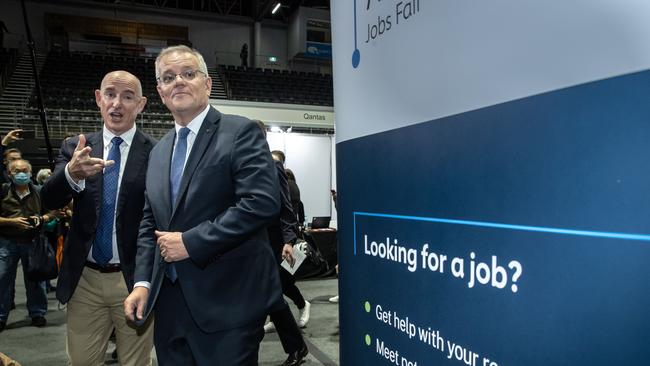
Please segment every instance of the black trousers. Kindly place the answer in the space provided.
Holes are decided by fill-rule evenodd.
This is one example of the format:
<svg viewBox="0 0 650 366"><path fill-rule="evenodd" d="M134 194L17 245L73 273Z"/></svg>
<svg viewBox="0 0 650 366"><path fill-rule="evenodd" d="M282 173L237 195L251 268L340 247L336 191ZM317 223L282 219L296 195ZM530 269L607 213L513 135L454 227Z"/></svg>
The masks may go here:
<svg viewBox="0 0 650 366"><path fill-rule="evenodd" d="M297 325L296 321L288 306L285 301L284 307L269 314L271 320L274 324L284 351L288 354L295 352L306 346L300 330ZM305 306L305 300L295 284L295 278L280 266L282 259L279 251L275 251L280 276L283 293L288 297L301 309Z"/></svg>
<svg viewBox="0 0 650 366"><path fill-rule="evenodd" d="M190 366L194 365L199 366L230 365L235 366L253 366L258 365L259 346L264 334L263 327L264 319L256 320L252 319L250 324L242 327L211 333L206 333L199 328L192 318L184 298L179 282L172 283L169 279L165 277L155 306L154 341L159 366L177 365Z"/></svg>
<svg viewBox="0 0 650 366"><path fill-rule="evenodd" d="M282 289L283 294L293 301L296 306L300 309L304 308L305 304L305 300L297 286L295 284L295 277L291 274L281 267L280 263L282 262L282 245L271 245L272 249L277 263L278 263L278 269L280 277Z"/></svg>
<svg viewBox="0 0 650 366"><path fill-rule="evenodd" d="M301 309L305 307L305 300L297 286L295 284L295 277L285 270L279 266L280 278L282 287L282 291L284 295L291 299L298 308Z"/></svg>
<svg viewBox="0 0 650 366"><path fill-rule="evenodd" d="M271 320L274 324L282 345L284 351L288 354L295 352L303 348L305 344L303 337L291 312L288 305L283 308L270 314L269 315Z"/></svg>

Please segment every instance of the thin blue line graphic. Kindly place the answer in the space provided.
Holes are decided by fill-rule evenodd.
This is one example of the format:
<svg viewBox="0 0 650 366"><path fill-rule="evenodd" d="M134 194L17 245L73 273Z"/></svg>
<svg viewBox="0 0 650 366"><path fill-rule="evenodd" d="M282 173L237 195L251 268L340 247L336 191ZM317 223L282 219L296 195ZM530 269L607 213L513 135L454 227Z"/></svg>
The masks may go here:
<svg viewBox="0 0 650 366"><path fill-rule="evenodd" d="M354 237L354 255L356 256L356 222L356 211L353 216L353 223L354 229L353 227Z"/></svg>
<svg viewBox="0 0 650 366"><path fill-rule="evenodd" d="M463 225L525 231L549 233L555 234L585 236L603 238L643 241L650 241L650 235L646 234L637 234L580 230L557 228L507 224L477 221L426 217L363 212L353 212L354 220L353 219L354 228L354 255L356 255L357 238L356 235L356 215L363 216L377 217L404 220L419 221Z"/></svg>
<svg viewBox="0 0 650 366"><path fill-rule="evenodd" d="M360 60L360 52L357 45L357 12L356 14L357 4L356 6L357 1L355 0L353 2L354 10L353 8L354 20L354 48L355 48L352 55L352 64L353 68L357 68L359 66Z"/></svg>
<svg viewBox="0 0 650 366"><path fill-rule="evenodd" d="M357 26L356 7L356 0L354 0L353 3L354 9L353 7L354 21L354 45L355 51L357 48Z"/></svg>

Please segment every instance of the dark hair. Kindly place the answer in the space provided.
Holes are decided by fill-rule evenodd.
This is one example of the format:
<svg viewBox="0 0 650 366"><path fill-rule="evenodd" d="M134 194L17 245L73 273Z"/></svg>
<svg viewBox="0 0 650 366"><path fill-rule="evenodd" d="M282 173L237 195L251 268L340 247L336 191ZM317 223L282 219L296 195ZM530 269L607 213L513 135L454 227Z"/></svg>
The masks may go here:
<svg viewBox="0 0 650 366"><path fill-rule="evenodd" d="M283 165L285 162L286 158L284 152L283 152L279 150L273 150L271 153L279 158Z"/></svg>
<svg viewBox="0 0 650 366"><path fill-rule="evenodd" d="M294 181L294 182L296 181L295 176L291 169L285 169L285 173L286 173L288 179Z"/></svg>
<svg viewBox="0 0 650 366"><path fill-rule="evenodd" d="M22 157L22 153L19 149L15 148L8 148L10 149L6 149L3 155L4 158L6 158L9 154L14 153L19 153Z"/></svg>

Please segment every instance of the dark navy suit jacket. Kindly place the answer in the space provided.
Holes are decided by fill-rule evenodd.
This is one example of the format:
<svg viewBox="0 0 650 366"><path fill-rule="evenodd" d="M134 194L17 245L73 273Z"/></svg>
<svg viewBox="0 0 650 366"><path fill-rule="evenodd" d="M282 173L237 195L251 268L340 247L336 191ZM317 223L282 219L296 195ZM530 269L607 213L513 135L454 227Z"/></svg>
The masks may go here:
<svg viewBox="0 0 650 366"><path fill-rule="evenodd" d="M140 228L135 281L148 281L152 284L146 311L147 316L155 304L165 272L166 263L160 255L153 230L180 232L190 258L175 263L179 283L192 316L199 328L208 333L248 325L263 318L282 303L281 290L277 268L269 246L265 228L280 210L279 192L275 168L264 136L256 124L243 117L222 114L213 108L209 109L187 159L176 203L171 203L169 174L175 134L173 129L165 135L151 153L147 175L144 217ZM165 320L158 317L157 322Z"/></svg>
<svg viewBox="0 0 650 366"><path fill-rule="evenodd" d="M281 202L281 211L279 216L268 226L268 233L272 250L277 262L281 262L282 250L285 244L295 244L298 232L298 225L295 214L292 208L286 174L283 166L281 162L275 161L276 170L278 178Z"/></svg>
<svg viewBox="0 0 650 366"><path fill-rule="evenodd" d="M78 194L71 188L65 176L64 169L71 158L78 143L78 137L73 137L63 141L54 174L46 182L41 191L41 196L46 207L50 209L58 209L65 206L74 198L73 216L64 248L63 260L57 283L57 299L62 303L67 303L72 296L80 279L86 260L93 243L102 201L103 175L98 174L85 180L85 189ZM148 158L150 152L156 143L154 139L136 129L121 181L116 210L116 227L117 245L123 273L128 290L132 290L139 225L143 214L144 200L144 184ZM103 133L100 131L86 135L86 146L92 146L91 157L103 158Z"/></svg>

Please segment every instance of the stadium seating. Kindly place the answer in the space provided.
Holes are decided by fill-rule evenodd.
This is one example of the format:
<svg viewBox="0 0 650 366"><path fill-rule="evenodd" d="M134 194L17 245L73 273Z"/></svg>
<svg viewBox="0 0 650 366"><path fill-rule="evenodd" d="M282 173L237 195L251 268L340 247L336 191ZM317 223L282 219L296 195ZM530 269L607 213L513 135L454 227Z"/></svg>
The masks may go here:
<svg viewBox="0 0 650 366"><path fill-rule="evenodd" d="M18 58L18 50L14 48L7 49L0 47L0 95L8 80L13 66L17 62Z"/></svg>
<svg viewBox="0 0 650 366"><path fill-rule="evenodd" d="M99 88L100 81L107 72L115 70L125 70L137 76L142 83L143 93L148 100L144 110L138 117L139 128L155 136L159 137L171 127L172 119L157 93L156 88L154 58L80 52L66 52L53 49L48 55L40 75L44 105L47 112L51 133L56 138L61 138L68 134L95 131L101 118L95 101L94 90ZM29 101L23 124L37 123L38 117L36 96L34 91Z"/></svg>
<svg viewBox="0 0 650 366"><path fill-rule="evenodd" d="M157 93L155 76L155 59L150 57L82 52L66 52L55 49L48 54L40 76L41 80L43 100L53 137L61 138L68 134L96 130L100 117L95 101L94 90L98 88L102 77L108 72L114 70L126 70L137 76L141 81L144 95L148 98L147 106L138 118L139 127L156 137L162 136L172 125L172 119ZM270 69L252 68L219 65L218 72L224 84L229 99L261 102L333 106L331 75ZM33 91L25 113L24 126L39 124L36 95Z"/></svg>
<svg viewBox="0 0 650 366"><path fill-rule="evenodd" d="M272 69L234 67L233 65L219 65L218 70L225 85L229 99L248 101L295 104L333 106L332 90L332 79L331 75Z"/></svg>

